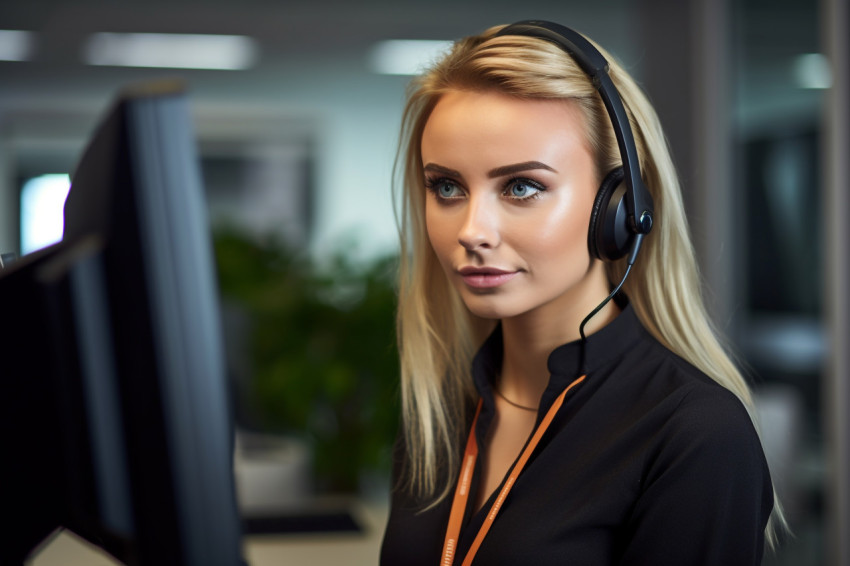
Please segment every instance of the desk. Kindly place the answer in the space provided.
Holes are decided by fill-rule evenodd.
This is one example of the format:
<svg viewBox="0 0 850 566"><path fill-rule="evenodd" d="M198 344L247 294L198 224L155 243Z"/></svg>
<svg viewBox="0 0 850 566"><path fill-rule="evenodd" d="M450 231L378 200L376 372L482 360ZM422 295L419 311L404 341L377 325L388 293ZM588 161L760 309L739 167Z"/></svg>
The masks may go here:
<svg viewBox="0 0 850 566"><path fill-rule="evenodd" d="M328 534L320 533L304 535L252 535L244 537L244 555L250 566L321 566L325 565L374 566L378 563L379 551L388 512L387 504L356 502L352 505L352 512L363 527L363 533ZM69 532L61 532L27 562L25 566L122 566L112 557Z"/></svg>

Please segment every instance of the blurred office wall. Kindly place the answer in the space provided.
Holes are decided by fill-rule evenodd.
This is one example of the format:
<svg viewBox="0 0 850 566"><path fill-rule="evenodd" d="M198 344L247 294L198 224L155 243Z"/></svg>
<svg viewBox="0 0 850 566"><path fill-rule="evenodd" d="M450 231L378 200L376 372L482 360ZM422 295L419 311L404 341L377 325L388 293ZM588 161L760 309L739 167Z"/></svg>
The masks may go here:
<svg viewBox="0 0 850 566"><path fill-rule="evenodd" d="M850 540L846 535L850 526L850 414L850 386L847 381L850 373L847 345L850 334L850 305L847 300L847 284L850 279L850 237L846 215L850 207L846 181L850 176L850 107L850 10L847 0L825 0L822 4L821 22L822 46L831 63L832 81L822 116L824 152L823 157L825 184L825 220L824 224L826 265L824 287L827 305L824 316L829 335L830 352L824 398L823 420L828 444L826 488L827 544L827 558L829 564L850 564Z"/></svg>

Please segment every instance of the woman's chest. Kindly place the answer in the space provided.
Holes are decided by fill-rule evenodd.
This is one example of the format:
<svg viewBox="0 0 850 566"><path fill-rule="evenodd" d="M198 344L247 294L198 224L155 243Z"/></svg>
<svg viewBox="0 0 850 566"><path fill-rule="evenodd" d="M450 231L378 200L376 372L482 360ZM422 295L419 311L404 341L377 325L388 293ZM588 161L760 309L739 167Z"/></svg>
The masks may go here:
<svg viewBox="0 0 850 566"><path fill-rule="evenodd" d="M478 511L500 485L508 474L533 431L536 417L536 412L508 407L497 412L487 432L485 444L481 448L479 456L481 463L479 474L480 478L476 483L475 505L474 509Z"/></svg>

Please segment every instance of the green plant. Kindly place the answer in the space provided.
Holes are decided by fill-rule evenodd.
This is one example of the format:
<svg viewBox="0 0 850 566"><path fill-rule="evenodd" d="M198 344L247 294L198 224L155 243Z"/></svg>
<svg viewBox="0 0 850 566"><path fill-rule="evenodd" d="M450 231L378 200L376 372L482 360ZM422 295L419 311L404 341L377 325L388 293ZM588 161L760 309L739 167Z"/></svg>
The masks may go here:
<svg viewBox="0 0 850 566"><path fill-rule="evenodd" d="M220 288L223 299L235 304L247 315L252 376L248 393L258 424L267 431L292 433L306 437L314 445L314 469L320 489L352 492L364 470L388 473L390 448L398 422L397 383L398 368L393 324L395 299L393 280L396 258L386 258L365 267L350 262L340 253L327 268L319 270L275 239L259 241L232 230L219 230L214 238Z"/></svg>

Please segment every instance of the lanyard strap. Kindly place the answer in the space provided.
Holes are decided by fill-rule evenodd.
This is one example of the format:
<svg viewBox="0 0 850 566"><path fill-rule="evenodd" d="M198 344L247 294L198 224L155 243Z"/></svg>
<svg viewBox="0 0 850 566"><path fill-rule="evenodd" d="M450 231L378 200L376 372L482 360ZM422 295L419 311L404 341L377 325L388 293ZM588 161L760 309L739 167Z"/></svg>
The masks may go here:
<svg viewBox="0 0 850 566"><path fill-rule="evenodd" d="M472 426L468 437L461 471L454 495L443 551L441 566L452 566L464 515L470 493L470 487L472 476L479 452L475 432L476 425L482 406L483 401L479 400ZM510 473L485 519L463 562L463 566L469 566L493 523L505 500L523 469L562 405L567 393L575 386L585 380L584 374L572 382L556 399L526 445Z"/></svg>

